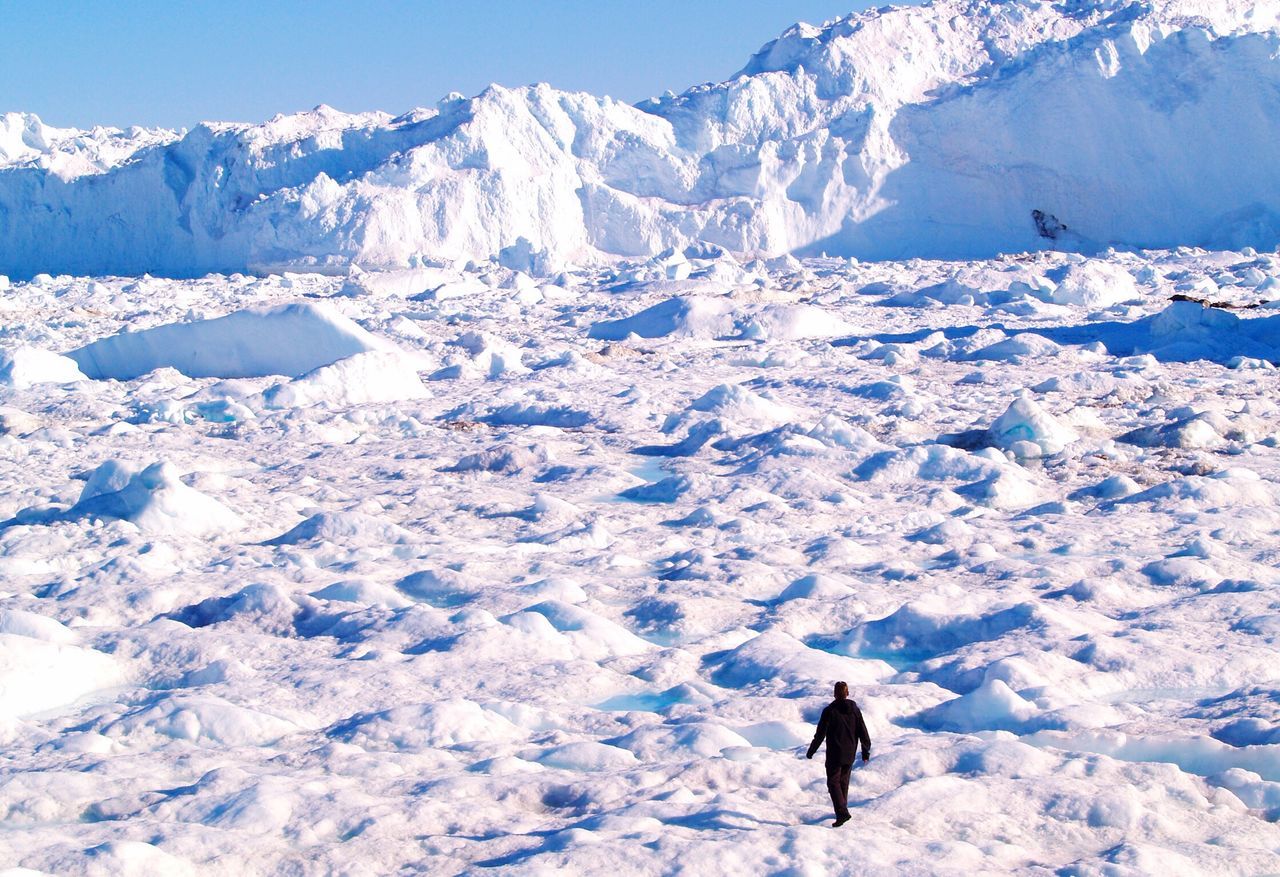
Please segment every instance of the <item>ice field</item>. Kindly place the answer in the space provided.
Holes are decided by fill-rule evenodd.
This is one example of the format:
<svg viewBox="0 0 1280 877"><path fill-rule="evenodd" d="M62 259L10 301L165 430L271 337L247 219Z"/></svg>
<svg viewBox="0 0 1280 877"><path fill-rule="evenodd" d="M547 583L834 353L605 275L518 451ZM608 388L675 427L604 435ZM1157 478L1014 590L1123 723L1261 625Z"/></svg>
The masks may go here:
<svg viewBox="0 0 1280 877"><path fill-rule="evenodd" d="M1280 318L1272 309L1280 261L1274 254L1183 250L1091 258L1049 253L981 262L740 261L722 252L681 253L539 280L496 265L375 275L100 279L41 276L4 290L0 635L0 861L45 874L863 873L1254 874L1280 871L1280 696L1277 679L1280 410L1273 398ZM847 679L869 722L873 759L853 772L853 823L834 832L820 762L801 757L834 679ZM1209 308L1174 296L1261 307Z"/></svg>
<svg viewBox="0 0 1280 877"><path fill-rule="evenodd" d="M538 85L456 95L397 116L318 108L257 123L205 122L191 130L54 128L28 112L0 117L0 875L732 875L1280 875L1280 148L1280 0L936 0L787 29L728 79L635 104ZM850 823L834 831L821 760L802 757L836 680L847 681L869 724L873 758L853 770Z"/></svg>

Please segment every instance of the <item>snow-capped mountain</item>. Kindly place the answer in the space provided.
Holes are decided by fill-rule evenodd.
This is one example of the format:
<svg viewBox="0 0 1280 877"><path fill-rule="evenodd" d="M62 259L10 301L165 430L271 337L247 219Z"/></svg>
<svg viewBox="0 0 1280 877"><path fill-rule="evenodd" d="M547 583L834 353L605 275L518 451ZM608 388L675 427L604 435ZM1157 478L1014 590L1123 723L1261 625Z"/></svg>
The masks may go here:
<svg viewBox="0 0 1280 877"><path fill-rule="evenodd" d="M1280 118L1280 2L1161 0L1146 3L937 0L926 5L857 13L822 26L797 25L763 47L735 77L636 105L540 85L514 89L494 86L469 99L457 95L394 118L383 113L347 114L324 107L258 124L203 124L188 132L51 129L29 114L0 116L0 272L23 278L41 272L191 275L276 268L334 271L495 257L538 271L618 256L642 256L704 240L746 254L827 253L867 258L975 257L1040 248L1274 245L1280 237L1280 168L1274 134Z"/></svg>

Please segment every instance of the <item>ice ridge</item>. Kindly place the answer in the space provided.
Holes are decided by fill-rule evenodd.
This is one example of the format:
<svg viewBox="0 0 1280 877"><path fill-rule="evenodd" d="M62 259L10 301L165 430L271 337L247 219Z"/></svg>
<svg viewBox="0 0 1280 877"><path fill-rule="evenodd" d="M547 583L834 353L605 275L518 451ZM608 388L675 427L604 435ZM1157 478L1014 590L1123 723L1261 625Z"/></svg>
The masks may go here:
<svg viewBox="0 0 1280 877"><path fill-rule="evenodd" d="M0 115L0 273L23 279L42 273L198 275L287 269L332 272L495 259L545 274L573 264L646 256L704 241L744 255L829 254L865 258L975 258L1035 249L1091 250L1185 245L1273 247L1280 238L1280 170L1273 133L1280 116L1280 3L1202 0L1018 2L936 0L919 7L886 7L815 26L800 23L767 44L733 78L635 105L543 85L489 88L470 99L457 95L394 118L384 113L346 114L325 106L258 124L205 123L188 132L53 129L27 113Z"/></svg>

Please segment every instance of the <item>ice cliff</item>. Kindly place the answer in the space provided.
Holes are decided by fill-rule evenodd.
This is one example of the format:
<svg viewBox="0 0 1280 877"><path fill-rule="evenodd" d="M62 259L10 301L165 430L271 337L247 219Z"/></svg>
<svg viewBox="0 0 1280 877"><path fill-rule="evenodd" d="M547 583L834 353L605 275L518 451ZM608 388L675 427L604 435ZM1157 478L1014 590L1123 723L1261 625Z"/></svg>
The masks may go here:
<svg viewBox="0 0 1280 877"><path fill-rule="evenodd" d="M1280 60L1280 1L1154 0L1150 2L936 0L925 5L856 13L818 27L800 23L763 47L736 76L635 105L544 86L488 89L471 99L451 94L432 109L350 115L326 107L257 124L205 123L184 134L146 129L52 129L30 114L0 115L0 273L22 278L40 273L199 275L208 272L382 268L496 257L509 265L536 271L708 242L745 254L828 253L866 258L975 257L1040 248L1274 246L1280 239Z"/></svg>

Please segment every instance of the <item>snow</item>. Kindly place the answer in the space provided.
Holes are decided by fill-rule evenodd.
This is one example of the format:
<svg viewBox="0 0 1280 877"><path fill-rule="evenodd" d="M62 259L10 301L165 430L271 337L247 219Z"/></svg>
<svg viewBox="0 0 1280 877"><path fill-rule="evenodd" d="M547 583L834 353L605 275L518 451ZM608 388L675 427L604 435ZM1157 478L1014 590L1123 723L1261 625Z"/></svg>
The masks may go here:
<svg viewBox="0 0 1280 877"><path fill-rule="evenodd" d="M430 394L418 377L416 364L409 358L395 351L382 350L355 354L315 369L287 383L276 385L264 393L264 404L269 408L296 408L323 403L340 407L379 402L397 402L422 398Z"/></svg>
<svg viewBox="0 0 1280 877"><path fill-rule="evenodd" d="M766 256L777 271L788 254L894 258L974 258L1041 248L1102 254L1109 247L1273 247L1280 238L1280 188L1274 143L1277 19L1274 2L1166 0L1121 8L1110 2L1029 5L975 0L936 0L925 5L867 10L817 26L798 25L763 47L736 76L633 105L541 84L454 97L397 115L340 112L325 106L256 124L204 123L187 132L53 129L27 113L0 116L0 273L25 280L43 272L199 277L209 272L315 271L350 276L346 296L424 295L437 302L484 293L448 275L469 260L548 277L576 265L639 257L644 261L613 279L621 284L747 285L749 273L718 255ZM1104 277L1086 268L1047 282L1051 300L1104 307L1133 295L1120 273Z"/></svg>
<svg viewBox="0 0 1280 877"><path fill-rule="evenodd" d="M0 393L0 863L32 873L877 873L1248 874L1280 872L1280 695L1275 534L1280 528L1280 408L1274 390L1280 257L1270 247L1198 248L1212 234L1266 237L1269 190L1275 4L1179 0L1132 7L939 1L789 29L733 79L634 108L548 88L496 89L400 117L319 110L259 125L210 125L179 135L45 131L27 116L1 125L0 218L18 192L58 203L66 224L5 245L4 340ZM848 682L868 721L874 757L852 775L852 824L833 832L820 762L802 755L835 680ZM66 260L198 277L71 276ZM106 202L126 205L117 230L91 234ZM1036 239L1031 208L1056 216L1058 240ZM1260 210L1222 219L1244 196Z"/></svg>
<svg viewBox="0 0 1280 877"><path fill-rule="evenodd" d="M1055 304L1066 305L1077 305L1092 308L1105 308L1139 299L1140 295L1132 276L1122 267L1092 260L1084 263L1066 265L1059 279L1057 285L1049 295L1049 300Z"/></svg>
<svg viewBox="0 0 1280 877"><path fill-rule="evenodd" d="M87 379L73 359L37 348L25 347L10 351L6 350L0 351L0 383L17 388L25 389L39 383L70 383Z"/></svg>
<svg viewBox="0 0 1280 877"><path fill-rule="evenodd" d="M5 718L28 716L70 705L83 697L125 683L127 676L126 669L121 662L102 652L60 642L58 637L50 638L48 629L6 617L0 637L0 675L1 715Z"/></svg>
<svg viewBox="0 0 1280 877"><path fill-rule="evenodd" d="M164 325L140 331L128 330L100 339L72 351L69 355L90 378L128 380L166 366L190 377L238 378L277 375L296 377L357 354L387 349L387 343L365 331L329 304L308 302L237 311L224 317ZM313 377L312 385L325 381Z"/></svg>
<svg viewBox="0 0 1280 877"><path fill-rule="evenodd" d="M1035 456L1060 453L1066 446L1080 438L1077 433L1054 417L1028 396L1021 396L1012 402L1007 410L992 423L990 433L997 446L1012 451L1019 456ZM1036 447L1032 453L1020 452L1019 446L1028 443Z"/></svg>
<svg viewBox="0 0 1280 877"><path fill-rule="evenodd" d="M241 519L222 503L184 484L176 467L166 461L158 461L136 472L123 467L116 460L108 460L92 472L80 498L65 514L68 518L103 519L114 518L131 522L144 532L158 533L179 532L194 534L206 534L239 529Z"/></svg>
<svg viewBox="0 0 1280 877"><path fill-rule="evenodd" d="M733 337L756 340L797 340L811 338L828 338L853 332L852 327L817 306L788 304L749 305L739 304L722 297L687 296L668 299L626 318L596 323L590 330L591 337L607 340L623 340L633 335L645 338L710 338Z"/></svg>

